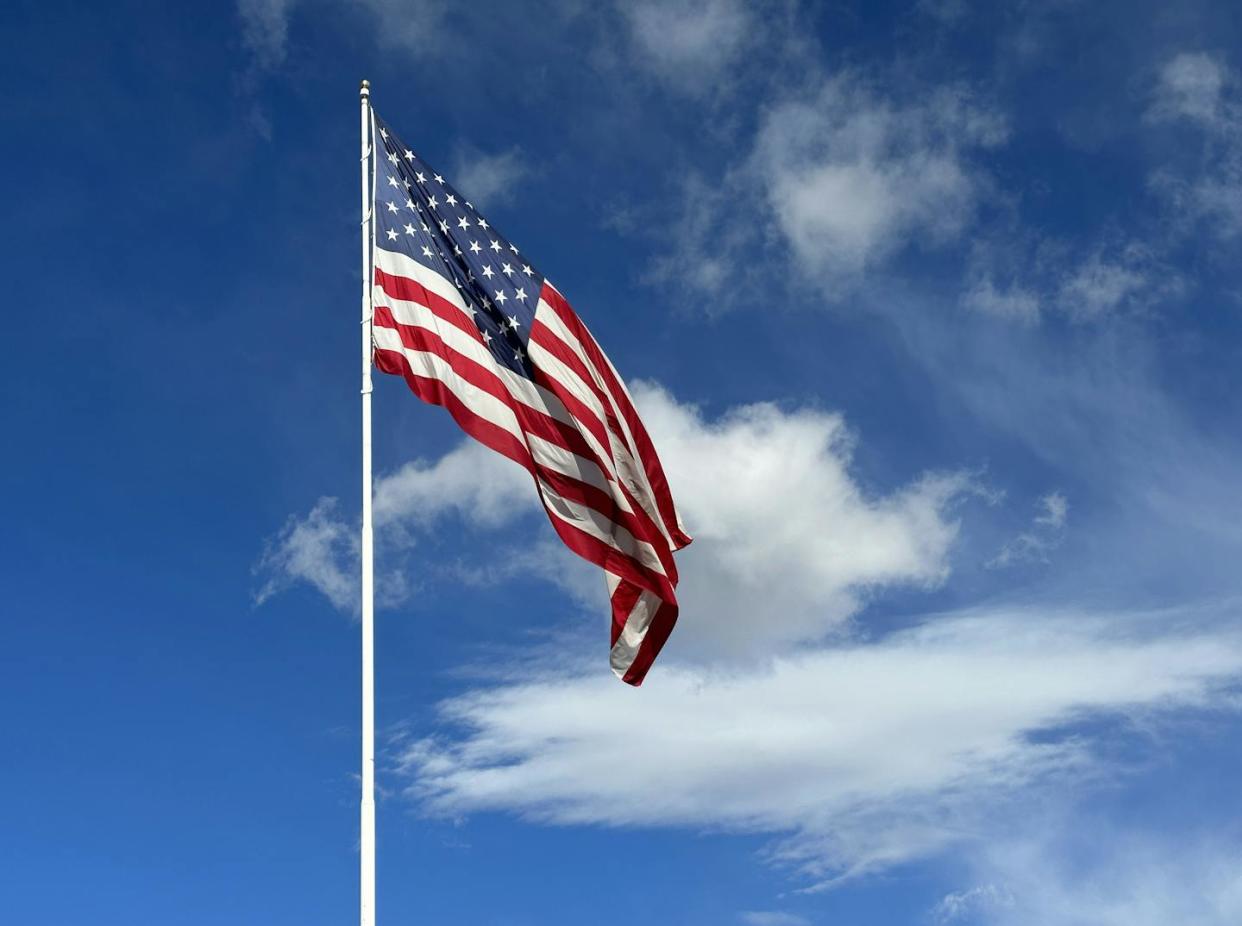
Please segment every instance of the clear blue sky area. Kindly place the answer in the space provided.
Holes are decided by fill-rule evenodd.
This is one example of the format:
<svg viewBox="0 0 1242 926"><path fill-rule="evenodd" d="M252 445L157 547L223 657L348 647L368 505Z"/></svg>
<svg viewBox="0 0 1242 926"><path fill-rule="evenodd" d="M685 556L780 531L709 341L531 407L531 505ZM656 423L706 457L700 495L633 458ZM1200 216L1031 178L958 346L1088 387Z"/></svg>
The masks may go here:
<svg viewBox="0 0 1242 926"><path fill-rule="evenodd" d="M377 112L565 292L632 387L695 543L682 554L682 620L643 688L624 687L609 673L603 577L559 547L524 473L468 444L447 416L383 376L376 393L380 923L810 926L814 924L1235 924L1242 921L1242 716L1242 392L1242 14L1232 2L766 2L453 4L436 0L240 0L235 4L13 2L0 11L0 189L7 225L0 359L2 587L0 702L0 922L54 924L340 924L357 916L359 342L358 80L370 78Z"/></svg>

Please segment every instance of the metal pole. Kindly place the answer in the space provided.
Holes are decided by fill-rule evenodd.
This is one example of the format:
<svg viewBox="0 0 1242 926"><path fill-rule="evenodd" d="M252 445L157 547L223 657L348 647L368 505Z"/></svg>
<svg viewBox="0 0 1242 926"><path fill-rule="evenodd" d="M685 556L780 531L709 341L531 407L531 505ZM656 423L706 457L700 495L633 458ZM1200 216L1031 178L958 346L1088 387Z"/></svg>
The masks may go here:
<svg viewBox="0 0 1242 926"><path fill-rule="evenodd" d="M360 926L375 926L375 884L374 705L372 468L371 451L372 335L372 278L371 263L373 190L368 187L371 163L369 81L362 80L360 90L361 116L362 263L362 495L361 552L362 713L361 724L362 759L361 766L360 841Z"/></svg>

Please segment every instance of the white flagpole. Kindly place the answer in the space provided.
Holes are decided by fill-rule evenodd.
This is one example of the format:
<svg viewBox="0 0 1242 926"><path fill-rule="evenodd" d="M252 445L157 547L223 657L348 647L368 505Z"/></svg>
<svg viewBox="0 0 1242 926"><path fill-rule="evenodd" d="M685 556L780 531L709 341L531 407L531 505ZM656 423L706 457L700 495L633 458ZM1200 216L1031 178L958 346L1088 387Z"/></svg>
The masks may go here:
<svg viewBox="0 0 1242 926"><path fill-rule="evenodd" d="M360 90L361 116L362 262L362 512L361 538L362 732L360 827L360 926L375 926L375 915L374 693L373 558L371 425L372 363L372 191L369 187L371 149L370 138L371 121L368 80L362 80Z"/></svg>

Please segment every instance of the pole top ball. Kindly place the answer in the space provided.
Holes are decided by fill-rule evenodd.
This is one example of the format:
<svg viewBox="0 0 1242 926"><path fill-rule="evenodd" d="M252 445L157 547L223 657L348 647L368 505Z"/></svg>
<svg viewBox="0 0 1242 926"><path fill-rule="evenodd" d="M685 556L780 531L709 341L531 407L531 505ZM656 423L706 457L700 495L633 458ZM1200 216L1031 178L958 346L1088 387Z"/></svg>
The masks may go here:
<svg viewBox="0 0 1242 926"><path fill-rule="evenodd" d="M370 81L365 79L361 81L360 88L360 93L363 95L369 95Z"/></svg>

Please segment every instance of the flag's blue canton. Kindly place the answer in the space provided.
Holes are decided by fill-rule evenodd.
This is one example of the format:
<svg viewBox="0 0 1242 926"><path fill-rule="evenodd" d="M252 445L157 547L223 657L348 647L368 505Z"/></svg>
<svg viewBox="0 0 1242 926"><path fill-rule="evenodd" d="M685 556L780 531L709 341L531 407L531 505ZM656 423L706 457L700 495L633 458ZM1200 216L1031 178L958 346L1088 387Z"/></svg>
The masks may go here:
<svg viewBox="0 0 1242 926"><path fill-rule="evenodd" d="M544 279L525 257L438 173L407 147L376 117L377 154L375 199L376 247L402 253L449 280L460 292L483 339L499 363L529 378L532 371L527 355L527 342Z"/></svg>

